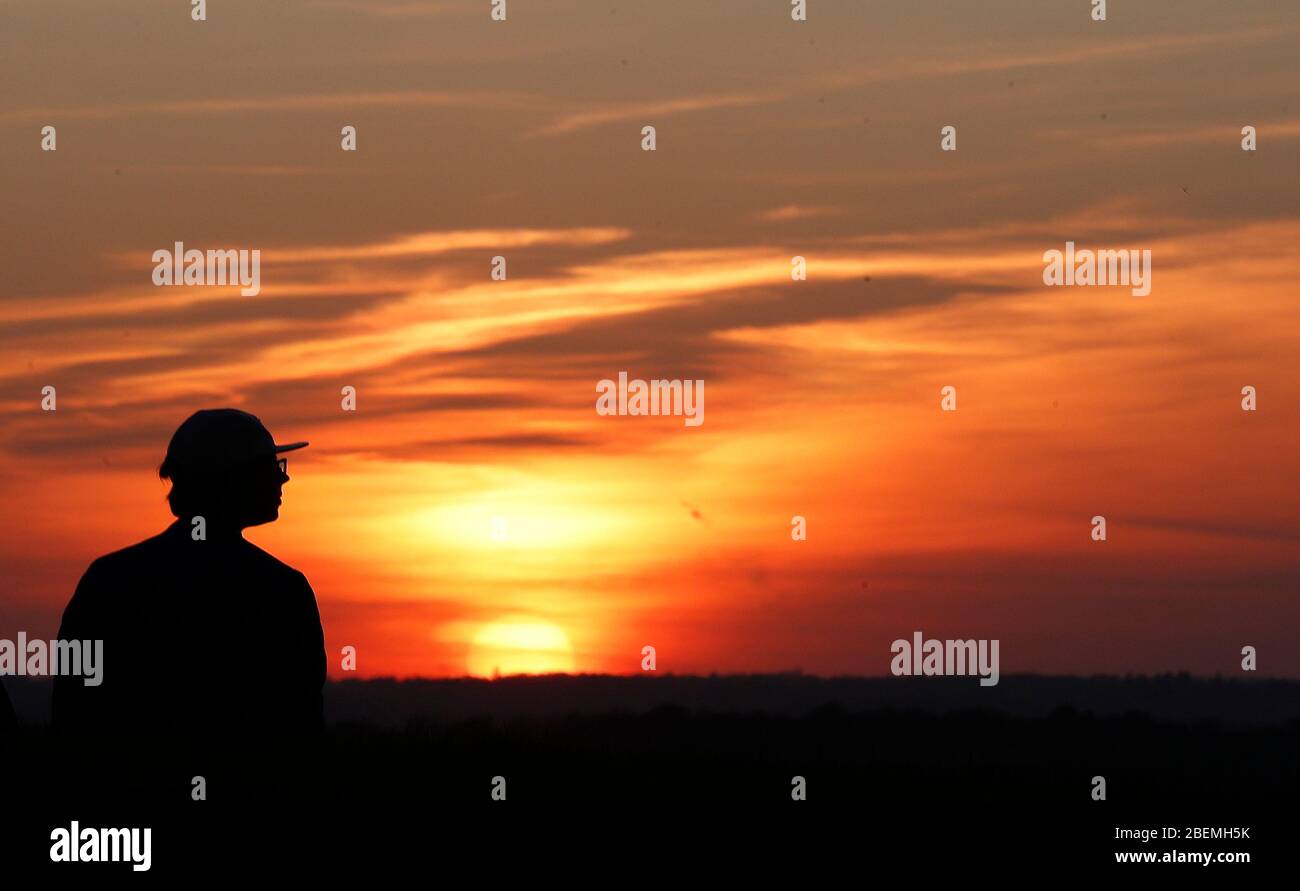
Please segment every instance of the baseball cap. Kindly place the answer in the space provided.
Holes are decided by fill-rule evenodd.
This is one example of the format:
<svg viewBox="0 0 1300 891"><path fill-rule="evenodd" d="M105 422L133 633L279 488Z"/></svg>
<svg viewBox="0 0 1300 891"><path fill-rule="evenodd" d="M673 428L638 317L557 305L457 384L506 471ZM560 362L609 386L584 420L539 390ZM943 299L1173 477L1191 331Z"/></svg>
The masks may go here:
<svg viewBox="0 0 1300 891"><path fill-rule="evenodd" d="M281 444L275 442L270 432L256 416L236 408L198 410L183 422L172 436L160 474L166 478L180 472L231 467L249 460L303 448L310 443L303 441Z"/></svg>

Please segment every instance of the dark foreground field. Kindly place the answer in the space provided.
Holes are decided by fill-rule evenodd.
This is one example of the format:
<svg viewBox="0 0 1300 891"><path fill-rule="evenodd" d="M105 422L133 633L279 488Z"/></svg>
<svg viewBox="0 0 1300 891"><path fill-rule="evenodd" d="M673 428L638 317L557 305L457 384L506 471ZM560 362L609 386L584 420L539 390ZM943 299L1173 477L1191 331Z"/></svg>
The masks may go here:
<svg viewBox="0 0 1300 891"><path fill-rule="evenodd" d="M470 857L481 839L612 832L633 845L638 836L683 844L748 832L752 856L768 856L784 842L836 839L888 860L972 848L991 858L1053 860L1064 866L1114 865L1113 851L1171 849L1251 852L1258 861L1291 846L1300 776L1300 683L1187 678L1004 678L997 688L981 689L969 679L829 679L780 675L745 677L559 677L472 681L355 681L331 684L326 694L329 729L320 750L212 773L207 802L191 801L188 772L180 769L159 801L126 795L105 801L51 780L75 754L52 745L44 720L46 684L6 680L23 724L18 739L7 742L5 789L27 807L9 811L7 838L33 866L47 858L49 829L77 818L82 824L155 826L154 860L160 869L219 854L226 832L248 844L304 836L319 859L378 847L399 858L436 837L443 857ZM1137 843L1114 840L1119 827L1249 828L1249 839ZM1106 780L1106 801L1092 800L1094 776ZM806 801L791 800L795 776L806 781ZM505 802L491 797L496 777L504 778Z"/></svg>

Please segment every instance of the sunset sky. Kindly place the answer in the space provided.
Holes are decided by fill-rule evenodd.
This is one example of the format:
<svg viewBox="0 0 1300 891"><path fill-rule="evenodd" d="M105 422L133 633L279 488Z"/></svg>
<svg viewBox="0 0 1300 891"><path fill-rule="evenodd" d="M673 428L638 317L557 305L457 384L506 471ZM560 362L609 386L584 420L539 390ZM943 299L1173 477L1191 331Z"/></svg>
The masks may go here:
<svg viewBox="0 0 1300 891"><path fill-rule="evenodd" d="M1001 673L1239 673L1242 646L1258 647L1260 674L1300 677L1300 468L1300 6L1268 0L1111 0L1108 22L1092 22L1087 0L964 3L810 0L807 22L794 23L784 0L509 0L507 22L491 22L488 0L212 1L206 22L191 22L188 2L68 3L0 1L0 502L0 637L49 636L89 561L161 530L171 519L156 470L173 429L196 408L234 406L256 413L279 439L312 441L291 457L281 519L246 536L307 575L320 603L333 677L342 646L357 646L359 675L442 676L503 670L639 673L642 646L657 647L659 671L888 674L891 640L912 636L1001 639ZM1153 289L1044 287L1042 254L1065 244L1152 250ZM154 287L151 254L178 241L194 249L261 249L261 294L245 298L236 287ZM705 380L705 422L596 414L596 383L618 376ZM958 128L958 151L940 151L942 126ZM358 152L340 150L340 128L356 126ZM1258 151L1241 151L1242 126L1258 128ZM507 257L508 281L490 280L492 256ZM57 127L57 152L39 150L44 125ZM792 256L807 257L808 281L791 281ZM1108 541L1091 541L1092 516L1107 517ZM940 411L942 387L957 388L958 411ZM1241 387L1257 388L1258 411L1241 410ZM357 412L340 409L342 387L357 387ZM57 387L57 412L41 411L43 386ZM807 517L808 540L791 540L792 516ZM657 127L657 151L641 151L644 125Z"/></svg>

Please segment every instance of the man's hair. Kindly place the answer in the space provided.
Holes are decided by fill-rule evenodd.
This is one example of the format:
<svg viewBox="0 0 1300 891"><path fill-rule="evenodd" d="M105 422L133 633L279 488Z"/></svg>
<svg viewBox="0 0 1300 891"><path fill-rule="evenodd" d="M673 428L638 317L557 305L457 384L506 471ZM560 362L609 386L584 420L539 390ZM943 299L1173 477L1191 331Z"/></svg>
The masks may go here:
<svg viewBox="0 0 1300 891"><path fill-rule="evenodd" d="M212 505L216 504L219 491L218 481L210 475L184 470L176 466L174 462L165 459L159 467L159 477L172 483L167 499L172 514L179 519L184 519L198 515L203 515Z"/></svg>

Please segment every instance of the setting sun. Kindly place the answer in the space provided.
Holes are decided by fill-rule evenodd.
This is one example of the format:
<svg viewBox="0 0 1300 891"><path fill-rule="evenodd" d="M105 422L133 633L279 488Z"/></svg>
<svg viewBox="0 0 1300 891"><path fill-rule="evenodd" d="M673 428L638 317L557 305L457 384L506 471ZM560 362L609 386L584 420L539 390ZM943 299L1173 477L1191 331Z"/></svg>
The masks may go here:
<svg viewBox="0 0 1300 891"><path fill-rule="evenodd" d="M471 675L485 677L524 674L573 673L575 664L572 646L565 632L556 625L524 617L501 620L483 626L474 636L467 659L467 670Z"/></svg>

